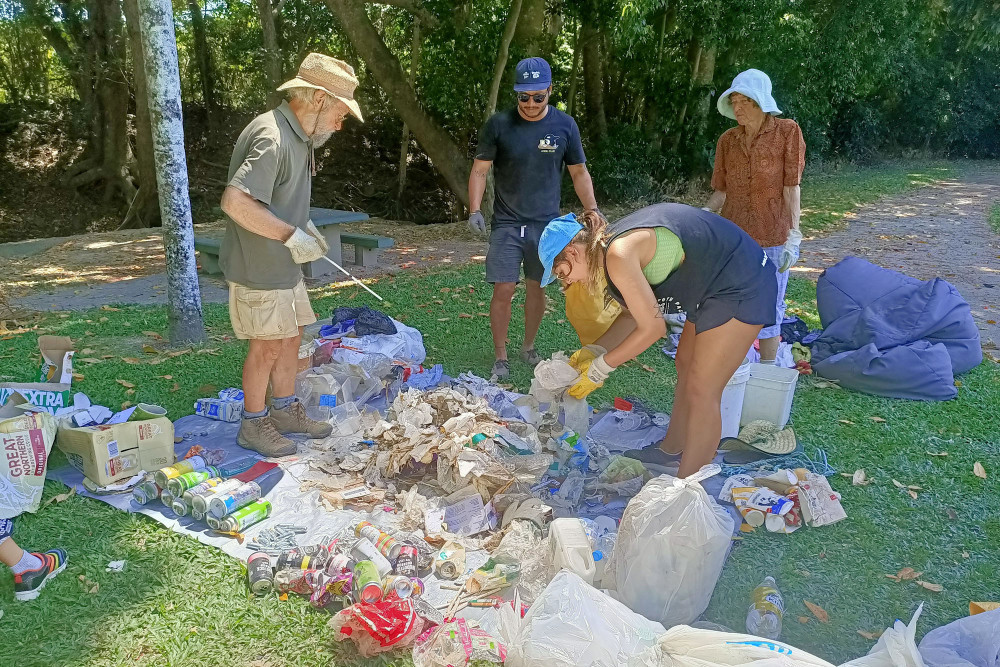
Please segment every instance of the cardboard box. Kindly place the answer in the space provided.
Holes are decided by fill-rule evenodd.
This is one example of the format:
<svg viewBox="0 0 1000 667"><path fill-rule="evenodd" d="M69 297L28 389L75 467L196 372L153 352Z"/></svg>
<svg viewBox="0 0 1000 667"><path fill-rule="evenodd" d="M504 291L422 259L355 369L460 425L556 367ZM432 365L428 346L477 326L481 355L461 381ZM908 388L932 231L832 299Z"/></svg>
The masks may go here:
<svg viewBox="0 0 1000 667"><path fill-rule="evenodd" d="M38 336L38 343L43 362L40 369L39 382L46 383L63 383L68 384L72 383L74 350L72 340L68 337L62 337L47 335Z"/></svg>
<svg viewBox="0 0 1000 667"><path fill-rule="evenodd" d="M70 384L54 383L20 383L9 382L0 384L0 405L6 403L14 393L19 393L29 402L41 410L53 415L57 410L73 403L73 398Z"/></svg>
<svg viewBox="0 0 1000 667"><path fill-rule="evenodd" d="M133 476L141 470L150 472L175 463L173 423L167 417L127 423L79 427L60 426L56 439L56 446L67 454L71 464L99 486L105 486Z"/></svg>

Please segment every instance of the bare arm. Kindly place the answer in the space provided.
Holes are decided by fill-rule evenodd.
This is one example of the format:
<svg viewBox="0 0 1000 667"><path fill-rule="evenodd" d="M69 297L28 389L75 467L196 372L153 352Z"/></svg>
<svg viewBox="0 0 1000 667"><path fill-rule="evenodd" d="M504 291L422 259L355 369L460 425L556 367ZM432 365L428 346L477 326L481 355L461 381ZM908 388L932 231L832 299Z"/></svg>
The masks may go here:
<svg viewBox="0 0 1000 667"><path fill-rule="evenodd" d="M713 212L719 212L722 208L726 200L726 192L715 190L704 207Z"/></svg>
<svg viewBox="0 0 1000 667"><path fill-rule="evenodd" d="M606 260L609 277L624 297L628 311L635 324L634 330L617 346L606 354L605 360L609 366L616 367L636 357L650 347L666 333L666 326L654 294L643 274L640 266L638 248L633 246L642 241L642 237L632 236L615 241L608 250Z"/></svg>
<svg viewBox="0 0 1000 667"><path fill-rule="evenodd" d="M487 175L492 165L492 161L475 159L470 174L468 187L469 197L469 208L470 212L476 212L481 210L482 199L486 189Z"/></svg>
<svg viewBox="0 0 1000 667"><path fill-rule="evenodd" d="M801 209L801 200L800 185L793 186L783 186L783 197L791 215L792 223L792 229L798 230L800 221Z"/></svg>
<svg viewBox="0 0 1000 667"><path fill-rule="evenodd" d="M237 224L251 232L261 236L283 242L287 241L295 231L295 227L283 221L276 216L263 204L248 194L232 186L227 186L222 196L221 205L222 210Z"/></svg>
<svg viewBox="0 0 1000 667"><path fill-rule="evenodd" d="M585 210L597 210L597 204L591 177L585 163L573 165L567 165L575 190Z"/></svg>
<svg viewBox="0 0 1000 667"><path fill-rule="evenodd" d="M595 343L605 349L610 350L617 347L635 330L636 326L635 320L627 310L622 310L619 315Z"/></svg>

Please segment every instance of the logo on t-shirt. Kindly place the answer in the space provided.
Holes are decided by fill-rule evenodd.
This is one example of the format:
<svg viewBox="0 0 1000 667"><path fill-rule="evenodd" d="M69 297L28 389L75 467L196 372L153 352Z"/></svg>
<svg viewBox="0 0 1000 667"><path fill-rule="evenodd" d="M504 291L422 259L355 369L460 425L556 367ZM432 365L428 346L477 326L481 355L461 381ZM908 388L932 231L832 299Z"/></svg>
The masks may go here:
<svg viewBox="0 0 1000 667"><path fill-rule="evenodd" d="M661 315L674 314L684 312L684 310L679 301L675 300L673 296L667 296L665 297L660 297L657 301L659 311Z"/></svg>
<svg viewBox="0 0 1000 667"><path fill-rule="evenodd" d="M560 137L556 135L548 134L539 140L538 147L539 151L545 153L552 153L556 151L559 146Z"/></svg>

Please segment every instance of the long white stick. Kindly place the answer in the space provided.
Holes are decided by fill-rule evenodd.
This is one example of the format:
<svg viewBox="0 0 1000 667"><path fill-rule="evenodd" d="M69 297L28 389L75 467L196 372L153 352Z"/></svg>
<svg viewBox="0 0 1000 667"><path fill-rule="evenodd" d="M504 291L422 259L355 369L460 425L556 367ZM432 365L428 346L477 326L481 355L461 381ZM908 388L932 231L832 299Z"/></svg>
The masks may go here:
<svg viewBox="0 0 1000 667"><path fill-rule="evenodd" d="M383 302L383 298L377 294L358 279L347 271L345 269L328 257L324 255L322 258L346 275L354 282L363 288L378 299Z"/></svg>

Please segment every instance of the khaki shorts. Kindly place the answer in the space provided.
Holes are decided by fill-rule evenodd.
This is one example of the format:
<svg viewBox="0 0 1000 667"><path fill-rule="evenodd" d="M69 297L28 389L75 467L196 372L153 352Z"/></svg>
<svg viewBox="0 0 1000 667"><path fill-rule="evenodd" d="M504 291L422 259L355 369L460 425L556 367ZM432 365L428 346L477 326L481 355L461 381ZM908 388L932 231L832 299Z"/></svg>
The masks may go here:
<svg viewBox="0 0 1000 667"><path fill-rule="evenodd" d="M299 327L315 323L317 319L311 306L304 284L301 280L293 289L262 290L254 289L235 283L230 283L229 304L230 316L233 329L238 339L256 339L271 340L291 338L299 335Z"/></svg>

